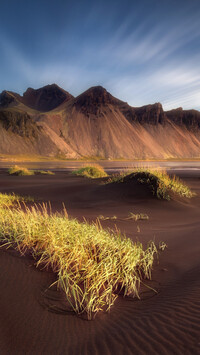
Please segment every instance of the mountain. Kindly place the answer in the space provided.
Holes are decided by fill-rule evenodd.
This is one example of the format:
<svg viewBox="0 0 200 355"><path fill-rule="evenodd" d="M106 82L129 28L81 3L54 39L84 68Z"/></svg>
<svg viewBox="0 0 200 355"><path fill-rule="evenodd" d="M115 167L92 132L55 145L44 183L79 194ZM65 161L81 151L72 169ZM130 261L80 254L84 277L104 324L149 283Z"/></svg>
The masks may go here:
<svg viewBox="0 0 200 355"><path fill-rule="evenodd" d="M69 100L74 97L54 84L35 90L30 88L21 96L16 93L8 91L3 91L0 95L0 153L7 154L31 154L53 156L64 156L67 158L78 158L81 156L76 152L61 138L49 127L44 124L37 123L37 118L42 112L51 110L52 108L57 107L62 103Z"/></svg>
<svg viewBox="0 0 200 355"><path fill-rule="evenodd" d="M184 126L183 125L189 128L190 129L197 129L197 131L200 127L200 112L196 110L184 110L180 107L181 108L174 109L170 111L166 112L167 117L176 124L180 126Z"/></svg>
<svg viewBox="0 0 200 355"><path fill-rule="evenodd" d="M23 104L24 105L35 110L43 112L49 111L55 108L61 104L73 98L73 96L55 84L51 84L53 85L48 85L38 89L29 88L24 92L23 96L13 92L7 91L3 91L0 98L0 106L7 107Z"/></svg>
<svg viewBox="0 0 200 355"><path fill-rule="evenodd" d="M14 154L14 152L29 153L53 156L61 154L67 158L79 158L84 155L88 157L95 156L105 158L145 159L150 158L160 159L171 158L187 158L200 157L200 112L193 110L184 111L180 108L165 112L160 103L138 107L133 107L111 95L107 90L100 86L92 87L77 97L73 96L55 84L51 84L36 90L29 88L21 97L19 94L4 90L0 96L0 153Z"/></svg>

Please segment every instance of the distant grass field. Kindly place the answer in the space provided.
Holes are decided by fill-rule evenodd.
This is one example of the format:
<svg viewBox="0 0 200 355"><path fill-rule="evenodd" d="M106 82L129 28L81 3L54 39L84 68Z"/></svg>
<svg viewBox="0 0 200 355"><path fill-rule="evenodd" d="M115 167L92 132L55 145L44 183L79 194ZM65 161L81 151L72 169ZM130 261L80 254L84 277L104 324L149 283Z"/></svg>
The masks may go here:
<svg viewBox="0 0 200 355"><path fill-rule="evenodd" d="M87 162L94 161L92 162L99 161L104 161L115 162L119 161L124 162L149 162L171 162L169 161L177 162L200 161L200 157L192 158L185 158L169 157L165 159L157 159L153 158L143 159L138 159L140 158L134 159L118 158L106 159L105 157L97 156L83 156L77 159L73 158L66 158L64 154L58 154L57 156L51 157L53 156L48 156L23 154L0 154L0 162L11 162L11 161L15 163L20 162L44 162L65 161L70 161L81 162L85 161Z"/></svg>
<svg viewBox="0 0 200 355"><path fill-rule="evenodd" d="M20 154L16 155L0 154L0 162L11 162L15 163L24 162L46 162L65 161L74 161L74 159L66 159L64 155L59 155L54 157L46 156L36 155Z"/></svg>
<svg viewBox="0 0 200 355"><path fill-rule="evenodd" d="M102 310L109 310L112 305L119 294L126 295L133 297L139 297L139 291L141 282L145 279L151 279L151 274L155 255L157 254L157 249L154 242L150 242L144 251L142 244L138 242L134 242L117 232L108 231L103 229L99 223L94 224L80 223L75 219L69 219L66 211L62 214L52 214L48 213L46 206L40 207L34 206L29 208L24 204L22 209L19 202L19 197L14 197L0 194L0 239L1 245L8 247L14 247L23 254L29 251L35 259L37 267L51 268L57 275L57 280L55 283L59 289L63 290L70 308L78 314L86 314L89 320L97 313Z"/></svg>
<svg viewBox="0 0 200 355"><path fill-rule="evenodd" d="M136 169L113 176L108 179L107 183L114 183L112 182L122 183L127 180L136 179L139 183L143 184L148 185L151 190L153 194L157 196L157 198L162 199L170 200L172 193L176 194L180 196L190 198L195 195L186 184L185 184L176 176L170 177L166 171L162 170L147 168L136 168Z"/></svg>

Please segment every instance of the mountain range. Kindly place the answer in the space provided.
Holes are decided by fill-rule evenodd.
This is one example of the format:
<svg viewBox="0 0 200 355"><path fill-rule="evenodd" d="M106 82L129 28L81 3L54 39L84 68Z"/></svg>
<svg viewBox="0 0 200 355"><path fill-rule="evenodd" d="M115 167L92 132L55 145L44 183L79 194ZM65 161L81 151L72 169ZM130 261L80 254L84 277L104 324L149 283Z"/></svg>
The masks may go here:
<svg viewBox="0 0 200 355"><path fill-rule="evenodd" d="M91 87L79 96L75 97L55 84L51 84L38 89L28 88L22 96L12 91L3 91L0 95L0 154L28 154L76 159L83 157L96 157L110 159L122 158L127 159L156 159L179 158L200 158L200 112L195 110L184 110L180 108L165 112L161 104L157 103L140 107L133 107L111 95L107 90L100 86Z"/></svg>

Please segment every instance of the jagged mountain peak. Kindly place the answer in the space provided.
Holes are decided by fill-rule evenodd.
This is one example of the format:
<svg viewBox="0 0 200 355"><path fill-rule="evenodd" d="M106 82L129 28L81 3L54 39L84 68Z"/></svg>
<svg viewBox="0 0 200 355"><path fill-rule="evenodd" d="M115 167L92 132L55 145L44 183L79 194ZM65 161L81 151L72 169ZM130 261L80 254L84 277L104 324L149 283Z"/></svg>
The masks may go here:
<svg viewBox="0 0 200 355"><path fill-rule="evenodd" d="M24 93L22 98L22 102L26 105L37 110L45 112L45 111L49 111L57 107L63 103L68 101L74 97L69 93L63 89L61 88L56 84L51 84L38 89L28 88Z"/></svg>
<svg viewBox="0 0 200 355"><path fill-rule="evenodd" d="M61 88L56 84L50 84L52 85L47 85L43 87L36 89L29 87L23 94L23 96L13 92L4 90L0 95L0 107L6 108L9 107L18 106L20 103L24 105L28 108L31 108L43 112L47 112L52 110L57 107L63 103L73 99L73 96L68 92Z"/></svg>
<svg viewBox="0 0 200 355"><path fill-rule="evenodd" d="M52 83L54 84L49 84L37 89L35 89L31 87L27 88L27 89L23 94L23 96L25 96L31 92L37 93L40 92L60 92L67 93L67 91L66 91L62 88L57 85L58 84Z"/></svg>
<svg viewBox="0 0 200 355"><path fill-rule="evenodd" d="M113 96L103 86L93 86L75 98L57 85L51 84L38 89L28 88L23 96L4 90L0 96L0 152L29 151L30 146L33 152L40 151L42 155L46 152L52 156L60 152L72 156L97 156L115 158L121 157L130 159L141 158L192 157L199 157L200 151L200 112L193 110L184 110L180 108L165 112L160 102L140 107L133 107ZM30 110L31 107L38 111ZM5 145L5 136L7 141Z"/></svg>
<svg viewBox="0 0 200 355"><path fill-rule="evenodd" d="M20 95L17 94L10 91L4 90L0 95L0 107L6 108L9 107L17 106L19 104L20 100Z"/></svg>
<svg viewBox="0 0 200 355"><path fill-rule="evenodd" d="M95 86L90 88L77 97L76 96L75 102L80 105L85 104L103 104L120 102L120 100L119 100L110 94L104 87L100 86Z"/></svg>
<svg viewBox="0 0 200 355"><path fill-rule="evenodd" d="M193 109L189 110L183 110L180 106L179 108L170 110L166 112L167 117L172 121L177 124L181 126L184 125L191 128L195 129L200 127L200 112L196 110Z"/></svg>
<svg viewBox="0 0 200 355"><path fill-rule="evenodd" d="M101 107L109 104L118 105L123 102L119 100L110 94L104 87L100 86L93 86L75 98L74 103L74 107L75 105L78 110L87 114L92 114L96 115L101 112Z"/></svg>

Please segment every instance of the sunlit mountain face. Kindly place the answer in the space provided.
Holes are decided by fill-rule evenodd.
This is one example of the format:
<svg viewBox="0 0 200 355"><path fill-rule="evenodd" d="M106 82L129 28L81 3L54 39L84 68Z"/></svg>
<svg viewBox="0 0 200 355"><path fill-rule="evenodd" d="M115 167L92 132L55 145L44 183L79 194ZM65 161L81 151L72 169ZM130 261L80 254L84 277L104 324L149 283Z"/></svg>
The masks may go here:
<svg viewBox="0 0 200 355"><path fill-rule="evenodd" d="M174 110L164 111L161 102L138 107L133 107L115 97L101 86L95 86L90 88L76 97L55 84L50 84L38 89L28 88L22 96L17 93L4 90L0 95L0 150L2 154L19 154L40 155L52 157L60 157L72 159L90 157L112 159L166 159L199 158L200 146L200 112L196 110L184 110L180 107Z"/></svg>
<svg viewBox="0 0 200 355"><path fill-rule="evenodd" d="M138 0L111 1L103 0L96 3L90 0L66 1L59 0L50 2L46 0L41 1L11 0L1 3L0 42L0 66L1 70L0 91L4 89L22 93L29 87L39 88L47 83L55 82L60 86L66 88L74 96L78 95L89 87L99 85L105 87L116 96L134 106L141 106L147 103L162 102L164 109L168 110L178 107L200 110L200 28L199 24L200 12L200 2L196 0L163 1L155 0Z"/></svg>

